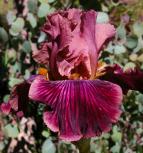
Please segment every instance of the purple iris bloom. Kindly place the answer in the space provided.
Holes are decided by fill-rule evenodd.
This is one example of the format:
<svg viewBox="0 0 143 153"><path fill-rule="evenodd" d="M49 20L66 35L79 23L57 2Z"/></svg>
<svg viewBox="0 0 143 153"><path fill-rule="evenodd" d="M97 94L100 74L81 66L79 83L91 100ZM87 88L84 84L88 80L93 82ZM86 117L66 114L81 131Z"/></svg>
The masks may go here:
<svg viewBox="0 0 143 153"><path fill-rule="evenodd" d="M11 106L17 100L17 111L23 111L23 107L28 103L28 97L33 100L45 104L49 109L45 110L43 117L45 123L53 132L58 132L60 138L69 141L76 141L82 138L87 138L95 136L99 136L102 132L106 132L110 130L112 123L117 122L121 113L120 108L123 96L129 89L143 91L143 72L135 69L125 72L117 65L111 66L100 67L98 61L99 55L101 48L105 42L115 35L115 27L108 23L100 24L96 22L98 13L92 10L90 11L83 11L79 9L71 9L64 11L59 11L48 16L46 22L41 30L47 34L47 40L41 44L40 49L33 53L33 57L38 63L42 64L47 68L49 68L48 74L49 78L47 78L47 73L45 70L43 75L35 76L31 79L15 87L12 93L10 100Z"/></svg>

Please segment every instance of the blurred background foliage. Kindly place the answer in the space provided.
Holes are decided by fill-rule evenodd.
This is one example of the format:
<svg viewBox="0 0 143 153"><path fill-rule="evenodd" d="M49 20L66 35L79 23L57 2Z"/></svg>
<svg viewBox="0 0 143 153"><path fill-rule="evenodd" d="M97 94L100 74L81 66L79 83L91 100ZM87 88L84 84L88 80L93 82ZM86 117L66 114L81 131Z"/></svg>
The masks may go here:
<svg viewBox="0 0 143 153"><path fill-rule="evenodd" d="M128 68L133 68L136 66L140 66L143 70L143 0L0 0L0 102L7 102L11 88L16 84L21 82L25 79L29 78L30 75L36 73L37 66L31 57L35 44L38 48L38 44L45 39L44 33L40 32L40 27L44 22L47 15L57 10L75 7L85 9L93 9L100 12L98 19L98 22L103 23L109 21L117 27L117 33L115 39L113 40L107 45L102 54L102 58L109 64L117 63L124 67L125 71ZM71 143L62 141L57 138L57 134L52 133L43 123L42 118L42 111L44 106L39 104L39 105L31 102L29 106L27 116L20 119L18 119L13 115L6 116L0 112L0 153L77 153L76 147ZM123 112L117 125L113 125L111 132L104 134L100 137L92 138L90 149L92 153L143 153L143 94L133 91L129 91L126 97L124 97L124 101L122 107Z"/></svg>

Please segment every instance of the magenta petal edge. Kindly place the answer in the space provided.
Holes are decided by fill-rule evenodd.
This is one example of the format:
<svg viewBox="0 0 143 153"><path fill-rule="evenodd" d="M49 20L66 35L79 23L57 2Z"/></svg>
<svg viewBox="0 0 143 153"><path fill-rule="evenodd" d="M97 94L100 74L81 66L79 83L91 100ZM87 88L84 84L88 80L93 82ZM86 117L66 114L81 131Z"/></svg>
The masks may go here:
<svg viewBox="0 0 143 153"><path fill-rule="evenodd" d="M45 123L51 130L55 132L59 132L59 138L69 141L76 141L82 138L86 138L95 136L99 136L102 132L106 132L110 130L112 123L115 123L118 119L121 113L120 107L122 99L122 92L121 88L117 85L106 81L96 80L74 80L52 81L48 81L41 77L37 77L31 85L29 92L29 97L33 100L44 103L52 109L50 111L46 110L43 117Z"/></svg>

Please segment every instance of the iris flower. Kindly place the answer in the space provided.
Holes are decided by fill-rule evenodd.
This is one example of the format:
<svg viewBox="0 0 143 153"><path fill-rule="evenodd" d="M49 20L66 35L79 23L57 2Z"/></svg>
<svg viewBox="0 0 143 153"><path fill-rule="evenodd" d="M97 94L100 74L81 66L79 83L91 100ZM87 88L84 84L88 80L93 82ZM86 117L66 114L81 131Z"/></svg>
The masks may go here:
<svg viewBox="0 0 143 153"><path fill-rule="evenodd" d="M87 11L83 11L79 9L70 9L63 11L59 11L48 16L46 22L41 29L47 36L47 40L41 43L39 50L33 52L33 56L34 60L45 67L39 70L39 74L30 78L30 79L18 85L13 90L9 102L13 110L17 112L22 111L25 113L25 107L30 99L38 103L40 102L46 105L46 109L43 115L43 119L48 128L55 132L58 132L60 138L68 141L76 141L82 138L87 138L95 136L99 136L102 132L106 132L110 130L113 123L117 122L121 113L121 105L124 92L125 95L129 89L136 90L143 92L143 72L137 69L129 70L124 72L121 67L117 65L109 66L98 61L101 49L104 43L115 35L115 27L109 23L97 23L97 19L98 13L92 10Z"/></svg>

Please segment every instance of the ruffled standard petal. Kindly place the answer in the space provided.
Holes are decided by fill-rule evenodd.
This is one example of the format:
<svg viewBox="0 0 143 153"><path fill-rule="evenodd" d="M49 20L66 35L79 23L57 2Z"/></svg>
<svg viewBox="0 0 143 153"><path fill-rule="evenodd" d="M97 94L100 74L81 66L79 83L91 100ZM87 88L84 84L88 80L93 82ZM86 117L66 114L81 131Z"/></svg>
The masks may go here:
<svg viewBox="0 0 143 153"><path fill-rule="evenodd" d="M51 45L51 43L46 42L42 42L44 43L41 43L39 50L37 49L38 50L33 50L33 59L37 62L41 64L45 64L48 65L49 61L49 52Z"/></svg>
<svg viewBox="0 0 143 153"><path fill-rule="evenodd" d="M113 25L112 25L108 23L104 24L106 23L102 24L96 24L96 29L95 27L96 31L96 34L95 32L96 38L96 43L98 52L98 54L100 50L103 45L106 41L114 36L115 36L116 31Z"/></svg>
<svg viewBox="0 0 143 153"><path fill-rule="evenodd" d="M133 69L129 69L125 71L123 71L123 70L119 65L116 65L112 66L107 66L104 71L105 73L105 75L101 76L100 79L106 80L119 85L122 89L124 94L126 94L128 90L136 90L141 92L142 94L143 92L143 71L142 71L137 68Z"/></svg>
<svg viewBox="0 0 143 153"><path fill-rule="evenodd" d="M30 98L36 101L40 101L50 107L50 111L47 110L44 114L44 121L46 124L52 131L59 132L60 138L65 140L72 141L76 141L84 137L86 138L99 135L103 132L108 131L113 123L117 121L121 113L120 108L121 103L122 99L122 91L119 86L112 83L106 81L96 80L85 80L75 81L71 80L57 81L47 81L43 78L39 77L32 83L30 88L29 95Z"/></svg>
<svg viewBox="0 0 143 153"><path fill-rule="evenodd" d="M55 20L51 17L48 18L50 22L57 26L55 26L51 28L50 29L54 31L58 29L59 27L59 33L55 39L55 36L53 41L58 45L57 50L53 49L52 49L50 57L50 68L52 72L54 70L53 74L55 75L55 69L56 67L58 72L61 76L65 76L70 77L71 74L74 70L74 72L80 68L80 69L84 69L84 72L82 71L77 72L80 73L82 77L86 77L89 78L92 72L95 73L97 61L97 55L95 39L95 28L96 16L96 12L93 11L83 12L81 10L71 9L67 11L62 11L57 14L58 18L58 22L55 23L54 24ZM45 27L44 25L43 31L47 32L47 26ZM67 18L65 18L65 17L67 13ZM90 17L90 22L89 20Z"/></svg>
<svg viewBox="0 0 143 153"><path fill-rule="evenodd" d="M88 78L93 74L93 76L96 70L97 58L97 53L95 39L95 30L96 16L96 12L93 11L83 12L75 9L67 10L68 18L70 18L70 21L64 17L60 20L59 27L63 26L62 27L60 32L58 41L59 45L57 52L54 52L55 56L52 56L56 59L54 67L51 66L51 69L54 69L57 64L57 69L61 76L65 76L70 77L70 76L72 72L76 73L76 70L83 69L85 70L83 71L78 71L82 77L86 77ZM74 24L74 28L70 28L73 26ZM51 59L52 63L53 63L52 57ZM77 15L77 18L74 17ZM90 17L90 22L89 20Z"/></svg>
<svg viewBox="0 0 143 153"><path fill-rule="evenodd" d="M93 79L95 75L97 67L97 62L100 50L106 40L107 40L115 35L115 30L113 26L108 23L106 24L102 24L96 23L98 13L93 10L85 11L78 9L69 9L64 11L62 10L47 16L47 21L41 29L48 36L48 40L42 44L42 47L40 47L39 52L35 52L33 55L35 61L41 64L48 65L51 73L51 75L54 80L66 78L70 78L72 74L76 73L80 74L80 78L86 79L90 78Z"/></svg>
<svg viewBox="0 0 143 153"><path fill-rule="evenodd" d="M73 31L71 29L69 24L65 24L64 28L61 31L61 39L62 44L59 50L57 61L57 64L59 72L62 76L66 76L70 77L72 72L76 73L75 72L80 74L83 78L85 77L90 78L88 77L94 76L96 69L98 55L97 54L95 39L95 28L96 16L96 12L94 11L90 11L86 12L81 12L79 21L77 22L75 27ZM70 11L69 9L69 13L70 15ZM79 15L80 14L76 15L79 16ZM78 71L78 72L75 71L79 70ZM90 22L89 20L90 18ZM77 44L78 42L78 46Z"/></svg>

